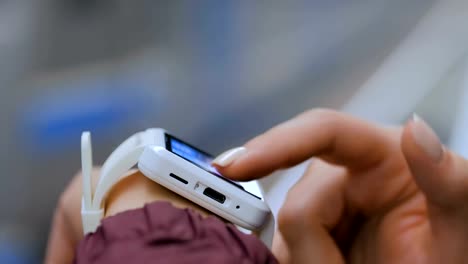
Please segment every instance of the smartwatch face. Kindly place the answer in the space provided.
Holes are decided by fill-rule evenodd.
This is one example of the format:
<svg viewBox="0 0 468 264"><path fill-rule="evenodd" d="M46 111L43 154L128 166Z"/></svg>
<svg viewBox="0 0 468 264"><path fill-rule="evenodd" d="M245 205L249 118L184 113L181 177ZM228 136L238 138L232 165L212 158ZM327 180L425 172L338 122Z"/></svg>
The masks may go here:
<svg viewBox="0 0 468 264"><path fill-rule="evenodd" d="M214 160L213 156L171 135L165 133L165 139L166 149L186 160L208 172L213 175L218 177L230 183L249 194L259 199L262 199L254 194L245 190L243 186L237 182L231 180L226 178L219 173L210 163Z"/></svg>

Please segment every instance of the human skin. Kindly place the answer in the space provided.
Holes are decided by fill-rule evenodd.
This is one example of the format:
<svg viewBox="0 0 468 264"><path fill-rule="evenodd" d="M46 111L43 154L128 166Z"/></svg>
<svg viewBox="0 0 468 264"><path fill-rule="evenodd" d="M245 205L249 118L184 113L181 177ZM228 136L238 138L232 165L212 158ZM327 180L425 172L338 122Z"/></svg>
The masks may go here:
<svg viewBox="0 0 468 264"><path fill-rule="evenodd" d="M283 263L468 263L466 251L468 242L468 162L440 145L436 136L422 120L411 120L402 128L388 128L369 123L341 113L321 109L306 112L268 131L245 144L246 151L228 164L217 165L222 174L240 181L263 177L277 169L291 166L315 156L310 167L300 180L289 192L278 218L279 231L274 238L273 253ZM80 211L81 181L78 175L71 183L62 195L56 210L45 263L67 263L71 261L74 249L82 237ZM140 173L119 183L109 196L106 215L139 207L159 197L158 185L146 181ZM193 206L189 203L178 206Z"/></svg>
<svg viewBox="0 0 468 264"><path fill-rule="evenodd" d="M425 122L416 116L401 128L389 128L375 125L342 113L320 109L306 112L270 130L246 143L242 152L237 148L220 156L216 165L222 174L235 180L249 180L263 177L275 170L292 166L312 157L316 158L298 183L289 191L278 217L279 232L274 241L273 250L280 263L468 263L468 162L441 145L436 135Z"/></svg>
<svg viewBox="0 0 468 264"><path fill-rule="evenodd" d="M71 263L73 259L76 247L83 236L80 211L81 210L82 182L81 174L77 174L73 178L59 200L54 216L45 259L45 263ZM138 171L134 170L128 173L125 177L114 186L107 197L105 207L105 217L109 217L121 212L142 207L147 203L158 201L169 201L174 206L180 208L190 208L205 216L218 217L206 210L150 180ZM99 170L98 168L93 171L93 185L95 186L98 178Z"/></svg>

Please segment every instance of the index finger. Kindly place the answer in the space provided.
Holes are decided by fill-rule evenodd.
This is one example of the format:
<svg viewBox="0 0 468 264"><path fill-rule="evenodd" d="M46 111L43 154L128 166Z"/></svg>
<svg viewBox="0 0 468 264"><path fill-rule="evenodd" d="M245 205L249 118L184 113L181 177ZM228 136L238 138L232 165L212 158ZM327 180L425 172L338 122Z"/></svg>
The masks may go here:
<svg viewBox="0 0 468 264"><path fill-rule="evenodd" d="M328 110L319 109L305 112L292 119L273 128L245 144L245 152L229 164L222 166L218 163L213 164L224 176L238 180L250 180L265 176L276 170L296 165L314 156L320 156L332 164L344 166L350 169L359 168L366 168L374 165L386 158L394 146L398 146L389 135L388 131L382 128L346 114Z"/></svg>

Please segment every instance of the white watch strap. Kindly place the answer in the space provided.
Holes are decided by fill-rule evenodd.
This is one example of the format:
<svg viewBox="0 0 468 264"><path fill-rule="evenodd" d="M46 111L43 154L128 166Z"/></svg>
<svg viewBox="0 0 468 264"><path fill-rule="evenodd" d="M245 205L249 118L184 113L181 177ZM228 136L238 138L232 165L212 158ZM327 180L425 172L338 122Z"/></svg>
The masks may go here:
<svg viewBox="0 0 468 264"><path fill-rule="evenodd" d="M141 153L139 150L141 145L141 134L145 132L140 132L135 134L126 140L114 150L102 166L95 193L93 198L92 205L93 209L97 209L100 208L107 191L124 176L125 172L127 171L136 164Z"/></svg>
<svg viewBox="0 0 468 264"><path fill-rule="evenodd" d="M92 232L97 228L104 214L103 202L106 196L112 187L125 176L127 171L137 164L139 158L146 145L156 144L156 137L160 129L149 129L145 131L137 133L126 140L115 149L104 163L99 178L95 193L93 195L91 182L92 162L92 150L90 133L85 131L82 135L82 159L83 181L83 197L81 214L82 214L83 229L85 233Z"/></svg>
<svg viewBox="0 0 468 264"><path fill-rule="evenodd" d="M89 132L83 132L81 138L81 158L82 168L83 190L83 206L90 209L92 204L92 191L91 176L93 164L92 158L92 154L91 137Z"/></svg>
<svg viewBox="0 0 468 264"><path fill-rule="evenodd" d="M91 136L89 132L83 132L81 139L81 158L82 162L83 196L82 200L81 211L83 230L85 234L94 231L98 226L103 215L103 210L94 210L92 204L93 195L92 184L92 170L93 168L92 153Z"/></svg>
<svg viewBox="0 0 468 264"><path fill-rule="evenodd" d="M113 170L113 168L118 162L120 160L125 157L128 153L128 151L131 151L142 143L142 135L145 132L138 132L127 139L118 146L110 155L107 159L102 166L101 171L101 176L108 175L110 170ZM98 185L100 185L107 180L105 177L100 177Z"/></svg>
<svg viewBox="0 0 468 264"><path fill-rule="evenodd" d="M262 242L270 249L272 249L272 244L275 231L275 220L273 214L270 214L270 215L267 221L264 225L259 234L259 237Z"/></svg>

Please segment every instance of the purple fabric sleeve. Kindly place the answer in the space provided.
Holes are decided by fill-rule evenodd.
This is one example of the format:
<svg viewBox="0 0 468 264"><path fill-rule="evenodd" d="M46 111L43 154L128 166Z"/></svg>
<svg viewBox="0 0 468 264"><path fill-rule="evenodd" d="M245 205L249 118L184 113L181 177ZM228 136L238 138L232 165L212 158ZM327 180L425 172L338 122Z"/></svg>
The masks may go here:
<svg viewBox="0 0 468 264"><path fill-rule="evenodd" d="M131 210L121 213L103 220L101 226L93 233L86 235L77 248L74 263L78 264L87 263L112 264L129 263L195 263L199 264L222 263L277 263L276 259L264 244L253 235L244 234L231 224L227 224L214 217L203 217L198 213L190 209L177 209L167 202L154 202L139 209Z"/></svg>

